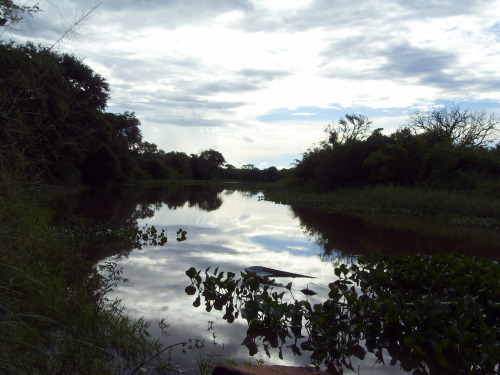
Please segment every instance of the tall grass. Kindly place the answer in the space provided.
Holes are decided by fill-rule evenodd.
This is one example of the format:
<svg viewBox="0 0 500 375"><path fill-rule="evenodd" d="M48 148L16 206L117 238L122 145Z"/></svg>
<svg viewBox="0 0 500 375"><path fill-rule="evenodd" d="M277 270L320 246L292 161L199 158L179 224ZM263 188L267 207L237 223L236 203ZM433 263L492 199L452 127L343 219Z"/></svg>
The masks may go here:
<svg viewBox="0 0 500 375"><path fill-rule="evenodd" d="M107 276L103 276L97 269L84 263L81 245L86 242L84 231L69 231L50 225L53 213L50 207L52 197L37 185L9 182L0 185L0 374L120 374L160 352L163 344L150 338L148 332L149 323L143 319L131 320L123 314L119 301L107 301L106 292L119 277L119 271L109 266Z"/></svg>
<svg viewBox="0 0 500 375"><path fill-rule="evenodd" d="M345 189L327 193L316 193L277 189L266 190L264 194L265 199L285 204L314 207L329 212L386 214L418 216L426 216L464 225L498 227L500 223L500 201L498 193L490 191L489 193L479 192L469 192L433 190L392 186L375 186L358 189Z"/></svg>

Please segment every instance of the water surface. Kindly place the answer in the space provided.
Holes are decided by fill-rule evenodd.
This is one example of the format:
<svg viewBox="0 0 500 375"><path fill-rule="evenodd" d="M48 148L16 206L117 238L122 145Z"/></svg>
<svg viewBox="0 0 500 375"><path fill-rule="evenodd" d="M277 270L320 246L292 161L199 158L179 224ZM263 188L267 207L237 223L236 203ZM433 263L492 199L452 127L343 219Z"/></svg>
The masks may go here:
<svg viewBox="0 0 500 375"><path fill-rule="evenodd" d="M221 187L188 186L175 189L158 188L147 191L124 191L105 195L89 193L78 210L97 220L139 228L147 225L167 230L169 241L165 246L145 246L139 250L118 243L116 248L97 251L91 256L98 261L116 260L128 282L120 284L110 297L117 297L123 301L127 313L133 317L145 317L155 323L164 317L170 325L170 335L161 339L168 345L196 338L204 340L204 348L183 354L179 351L173 352L182 369L197 369L196 360L208 355L215 356L216 361L233 360L241 364L259 359L271 364L294 365L310 365L306 351L301 357L285 351L283 360L278 358L278 353L271 352L271 358L261 351L255 357L249 357L247 348L241 345L247 329L246 321L238 318L231 325L221 319L223 314L219 311L206 312L203 305L197 308L193 307L194 296L187 295L183 290L191 283L184 272L191 267L204 270L208 268L239 274L248 266L259 265L314 276L316 279L293 279L293 288L292 292L302 299L299 289L307 288L316 291L318 295L307 297L311 303L323 302L327 297L329 283L336 279L332 270L340 263L355 262L358 255L379 251L389 253L434 253L455 251L495 257L499 250L491 233L485 235L471 231L442 231L430 230L425 233L412 229L410 225L403 229L388 225L380 225L382 218L369 220L343 215L323 213L310 209L281 205L259 199L259 192L240 191ZM374 365L376 358L368 356L363 362L352 362L362 373L379 374L405 373L397 363L392 366ZM187 240L182 242L175 241L175 233L180 227L187 232ZM160 335L159 330L152 328L153 335Z"/></svg>

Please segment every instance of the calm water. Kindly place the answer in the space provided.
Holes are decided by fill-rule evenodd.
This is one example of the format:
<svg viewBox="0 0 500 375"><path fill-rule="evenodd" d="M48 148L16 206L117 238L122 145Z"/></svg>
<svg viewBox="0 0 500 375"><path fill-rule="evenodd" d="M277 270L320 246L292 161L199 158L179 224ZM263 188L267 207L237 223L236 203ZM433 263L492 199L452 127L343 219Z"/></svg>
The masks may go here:
<svg viewBox="0 0 500 375"><path fill-rule="evenodd" d="M417 225L408 220L408 229L396 229L390 226L382 227L378 223L384 218L372 218L368 221L348 216L322 213L310 209L290 207L260 200L258 192L248 192L212 187L193 186L177 189L159 188L146 191L123 191L104 195L91 193L84 197L77 211L100 221L140 228L146 225L167 230L169 239L165 246L145 246L141 250L130 248L125 244L117 244L115 248L97 249L90 255L97 261L116 260L128 282L120 284L110 297L121 299L126 307L126 312L133 317L143 316L155 323L163 317L170 325L170 336L162 338L168 345L196 338L204 339L204 348L183 354L179 351L172 352L183 369L197 369L196 358L214 353L216 362L231 359L241 363L262 359L271 364L296 365L310 365L307 353L302 356L295 356L290 352L284 352L284 359L280 360L277 353L271 352L271 358L263 352L249 358L247 347L241 345L247 329L246 321L238 318L231 325L221 319L224 313L214 310L206 312L203 305L198 308L192 306L195 296L188 296L183 290L191 283L184 272L191 267L202 269L218 267L220 271L239 273L249 266L258 265L314 276L315 279L293 279L293 293L304 299L299 290L307 287L319 294L308 298L311 303L323 302L327 298L328 284L335 279L333 270L336 265L355 261L358 255L378 251L397 253L434 253L452 251L494 257L498 255L498 234L461 231L447 232L434 228L424 233L411 229ZM375 357L368 356L363 362L353 362L355 368L359 368L361 374L394 374L405 373L398 365L375 365ZM177 242L175 233L180 227L187 232L187 241ZM159 335L159 330L152 328L152 335Z"/></svg>

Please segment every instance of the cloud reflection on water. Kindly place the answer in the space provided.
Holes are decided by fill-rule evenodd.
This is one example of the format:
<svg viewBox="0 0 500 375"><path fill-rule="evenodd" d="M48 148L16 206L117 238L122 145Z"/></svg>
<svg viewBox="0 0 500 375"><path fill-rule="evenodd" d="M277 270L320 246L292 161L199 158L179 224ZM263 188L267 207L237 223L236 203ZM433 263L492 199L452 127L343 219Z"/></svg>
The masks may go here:
<svg viewBox="0 0 500 375"><path fill-rule="evenodd" d="M209 267L238 275L246 266L259 265L316 277L316 279L293 279L293 293L300 294L299 290L309 288L319 293L308 298L312 304L326 301L328 283L336 279L333 270L336 263L356 260L354 254L367 254L375 250L390 253L412 253L420 251L434 253L459 250L465 253L480 249L484 255L498 253L498 241L487 241L484 235L473 237L470 232L437 233L383 226L361 218L321 212L310 209L285 206L258 199L257 195L218 188L197 187L193 190L186 188L179 191L158 190L155 201L149 200L148 210L142 203L140 211L150 213L138 215L135 211L131 217L141 217L137 227L154 225L158 230L167 229L170 241L164 246L144 246L141 250L125 251L118 263L124 270L123 276L130 281L117 287L112 297L121 298L127 308L126 312L133 317L144 317L155 323L164 317L171 325L172 335L164 339L167 345L193 338L205 338L205 348L199 352L176 356L184 368L195 368L199 353L215 354L217 360L231 359L241 363L260 358L272 364L309 365L308 355L298 356L285 352L283 361L279 360L278 353L271 351L271 359L262 352L249 359L247 347L241 345L247 328L246 321L237 318L231 325L224 321L220 311L206 312L203 306L196 308L192 306L193 298L183 291L190 281L184 272L192 267L203 270ZM372 374L388 374L405 373L398 366L374 366L376 359L370 353L362 363L352 358L354 368ZM179 227L187 232L187 241L175 242L175 233ZM213 321L213 330L207 330L209 321ZM160 333L152 327L153 336Z"/></svg>
<svg viewBox="0 0 500 375"><path fill-rule="evenodd" d="M305 235L288 207L258 200L256 196L236 193L223 195L224 202L217 210L208 212L187 204L170 211L165 205L150 218L139 220L139 227L152 224L159 230L166 228L169 234L169 241L164 247L146 246L130 253L128 257L119 259L119 264L123 269L123 276L130 280L116 289L113 296L123 300L128 314L134 317L143 316L153 321L165 318L172 328L172 336L167 338L165 342L172 343L196 337L204 338L206 347L202 352L222 354L224 358L231 358L241 363L254 360L248 357L248 350L241 344L246 332L246 322L238 319L230 325L223 321L219 311L206 312L203 307L193 308L192 298L184 293L184 289L190 282L184 272L191 267L202 269L219 267L220 271L240 273L246 266L263 265L317 277L314 288L326 292L326 285L334 277L332 264L320 261L321 249ZM297 357L285 356L284 363L277 358L269 358L260 352L256 357L274 363L300 365L309 364L307 356ZM171 236L179 227L187 231L187 241L177 243ZM311 280L293 279L294 288L299 290L307 287ZM214 321L214 331L207 331L208 321ZM320 293L316 298L317 303L326 295ZM185 359L192 360L194 355L188 354ZM213 333L217 336L214 343Z"/></svg>

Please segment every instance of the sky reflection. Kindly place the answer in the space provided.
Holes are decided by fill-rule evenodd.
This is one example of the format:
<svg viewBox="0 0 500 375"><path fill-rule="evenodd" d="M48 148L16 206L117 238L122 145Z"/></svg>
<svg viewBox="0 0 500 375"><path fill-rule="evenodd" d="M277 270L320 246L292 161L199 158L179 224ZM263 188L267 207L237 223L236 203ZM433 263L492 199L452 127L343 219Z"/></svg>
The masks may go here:
<svg viewBox="0 0 500 375"><path fill-rule="evenodd" d="M293 281L292 293L298 298L307 299L313 304L327 300L328 284L335 280L334 267L341 263L356 261L356 255L379 251L384 253L409 254L421 252L429 254L452 251L487 256L498 254L497 234L466 231L441 231L434 224L426 233L412 228L414 221L400 229L384 221L388 218L364 218L320 212L310 209L285 206L258 199L258 195L215 187L194 186L188 187L154 189L152 195L139 191L130 191L117 202L107 199L114 208L110 213L121 207L120 212L129 212L133 220L124 214L112 216L132 223L139 228L154 225L158 230L167 229L169 240L165 246L148 246L130 251L127 247L116 260L123 269L123 276L129 281L118 286L110 297L121 299L126 307L126 313L135 318L144 317L154 323L163 318L171 325L171 335L162 339L168 345L196 338L205 339L205 348L183 355L180 350L174 353L174 358L180 362L183 369L197 369L196 361L202 355L215 355L215 361L234 360L241 364L261 359L271 364L292 365L309 365L308 351L301 356L294 356L291 350L284 348L284 360L279 360L277 351L271 351L270 359L262 349L255 357L249 357L247 348L242 345L248 327L246 320L236 319L231 325L222 319L223 312L214 310L207 312L203 304L196 309L193 305L194 297L184 292L190 281L185 272L192 267L203 271L208 268L234 273L238 276L246 267L259 265L315 277L315 279L277 279L284 284ZM398 374L405 373L397 362L394 366L374 366L376 359L368 352L364 362L351 357L354 368L372 374ZM187 241L176 242L176 232L180 227L187 232ZM306 297L299 290L308 288L319 294ZM152 325L151 332L154 337L160 337L160 330ZM143 202L135 210L131 207L134 200ZM104 259L100 252L95 254L97 259ZM99 200L98 207L102 208L103 201ZM387 354L386 364L392 360Z"/></svg>
<svg viewBox="0 0 500 375"><path fill-rule="evenodd" d="M293 292L301 294L298 290L309 287L319 293L309 300L316 303L325 299L329 282L335 278L332 263L323 262L320 257L322 248L306 236L289 207L259 200L256 195L225 191L219 194L224 203L216 210L208 212L189 204L170 210L165 204L151 217L137 221L140 227L154 225L158 230L166 229L170 239L165 246L145 246L140 250L134 250L129 255L118 260L119 266L123 267L123 276L129 280L116 288L112 296L122 300L129 315L133 317L143 316L153 321L165 318L171 325L172 335L164 340L170 344L193 338L205 338L205 347L200 353L213 353L223 356L218 359L230 358L240 363L260 358L275 364L309 365L307 355L300 357L285 354L284 362L278 359L276 353L271 353L274 358L269 358L263 353L259 353L253 358L248 357L248 349L240 344L246 335L246 321L238 319L230 325L221 319L222 315L219 311L206 312L203 307L196 308L192 306L193 298L184 293L184 288L191 283L184 272L191 267L204 270L209 267L226 272L230 271L238 274L248 266L261 265L317 277L314 279L293 279ZM196 366L192 363L199 353L179 357L185 368ZM175 232L179 227L187 231L187 241L175 242ZM207 330L209 321L213 321L213 330Z"/></svg>

